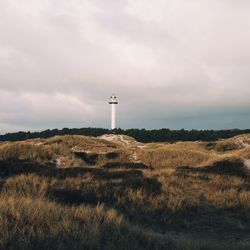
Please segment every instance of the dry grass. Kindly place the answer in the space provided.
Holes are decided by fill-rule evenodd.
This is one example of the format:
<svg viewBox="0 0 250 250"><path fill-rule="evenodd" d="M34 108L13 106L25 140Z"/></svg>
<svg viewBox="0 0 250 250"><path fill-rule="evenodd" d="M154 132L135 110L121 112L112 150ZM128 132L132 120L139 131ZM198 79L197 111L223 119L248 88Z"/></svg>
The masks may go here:
<svg viewBox="0 0 250 250"><path fill-rule="evenodd" d="M140 158L144 164L157 168L170 168L174 167L174 168L182 166L192 166L194 167L206 165L207 162L215 161L215 159L218 159L218 155L215 154L204 149L201 144L197 143L178 143L174 144L156 145L151 145L145 149L142 149L139 154L140 154Z"/></svg>
<svg viewBox="0 0 250 250"><path fill-rule="evenodd" d="M250 184L248 170L244 167L243 160L249 158L249 148L223 151L209 148L203 143L150 144L143 148L137 148L134 144L122 146L105 140L73 136L66 136L40 140L34 140L16 143L3 143L0 147L0 249L169 249L250 249ZM71 149L76 146L89 152L88 157L97 154L96 166L63 166L59 169L54 163L58 157L67 157L76 163L76 157ZM133 154L136 154L140 162L133 162ZM83 158L78 163L84 163ZM101 149L106 146L108 150Z"/></svg>
<svg viewBox="0 0 250 250"><path fill-rule="evenodd" d="M41 198L22 198L13 196L9 197L1 196L0 207L0 246L4 249L91 249L149 249L156 248L163 249L163 244L166 246L173 246L172 241L150 233L145 233L138 228L131 225L124 221L123 217L117 213L114 209L107 209L102 205L98 205L94 207L86 206L82 205L77 207L68 207L57 204ZM141 238L141 242L136 241Z"/></svg>
<svg viewBox="0 0 250 250"><path fill-rule="evenodd" d="M69 150L67 150L67 148L57 144L49 145L37 144L33 144L25 142L18 142L14 143L5 143L1 145L0 150L0 160L13 160L11 159L17 160L15 159L24 160L29 160L38 163L47 163L52 161L56 156L61 155L69 156L70 154Z"/></svg>

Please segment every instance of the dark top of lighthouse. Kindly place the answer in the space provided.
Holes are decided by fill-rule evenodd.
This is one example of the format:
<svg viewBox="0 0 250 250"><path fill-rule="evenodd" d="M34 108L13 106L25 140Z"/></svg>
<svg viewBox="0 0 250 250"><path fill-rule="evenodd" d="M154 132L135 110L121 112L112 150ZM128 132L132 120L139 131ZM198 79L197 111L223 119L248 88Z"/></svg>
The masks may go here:
<svg viewBox="0 0 250 250"><path fill-rule="evenodd" d="M118 104L118 102L117 98L115 94L112 94L112 96L110 98L109 104Z"/></svg>

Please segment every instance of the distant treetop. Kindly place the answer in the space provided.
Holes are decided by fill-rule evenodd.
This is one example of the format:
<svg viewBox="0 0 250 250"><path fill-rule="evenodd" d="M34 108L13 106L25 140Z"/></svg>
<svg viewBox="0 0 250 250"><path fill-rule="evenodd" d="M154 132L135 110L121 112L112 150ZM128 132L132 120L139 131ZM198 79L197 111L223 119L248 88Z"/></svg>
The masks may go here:
<svg viewBox="0 0 250 250"><path fill-rule="evenodd" d="M64 128L60 130L56 129L50 130L50 129L39 132L24 132L8 133L0 136L0 141L17 141L29 139L42 138L46 138L58 135L79 135L92 136L96 137L105 134L122 134L130 136L136 139L137 141L146 143L149 142L165 142L188 141L211 141L228 138L238 135L250 133L250 129L242 130L237 129L225 130L186 130L182 129L180 130L160 129L156 130L136 129L126 129L128 130L118 129L112 130L100 128L92 128Z"/></svg>

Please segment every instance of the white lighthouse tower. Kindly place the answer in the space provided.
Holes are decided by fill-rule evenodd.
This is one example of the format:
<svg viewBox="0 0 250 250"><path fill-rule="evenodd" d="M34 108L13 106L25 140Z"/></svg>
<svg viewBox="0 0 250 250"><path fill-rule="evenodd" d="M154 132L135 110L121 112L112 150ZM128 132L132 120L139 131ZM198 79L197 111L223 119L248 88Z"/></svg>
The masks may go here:
<svg viewBox="0 0 250 250"><path fill-rule="evenodd" d="M115 94L112 94L111 98L110 96L110 100L109 104L111 105L111 127L112 131L114 129L116 129L116 106L118 103L117 96L116 98Z"/></svg>

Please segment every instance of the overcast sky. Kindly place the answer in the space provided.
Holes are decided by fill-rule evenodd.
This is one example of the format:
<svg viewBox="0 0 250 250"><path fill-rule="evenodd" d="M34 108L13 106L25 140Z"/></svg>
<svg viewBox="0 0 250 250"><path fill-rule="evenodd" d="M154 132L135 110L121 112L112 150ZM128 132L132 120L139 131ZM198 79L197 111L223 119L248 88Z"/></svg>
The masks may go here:
<svg viewBox="0 0 250 250"><path fill-rule="evenodd" d="M24 130L40 130L48 128L79 127L110 127L110 109L108 101L110 95L115 92L119 98L118 113L118 125L122 128L172 128L203 129L250 128L250 0L91 0L0 0L0 133Z"/></svg>

